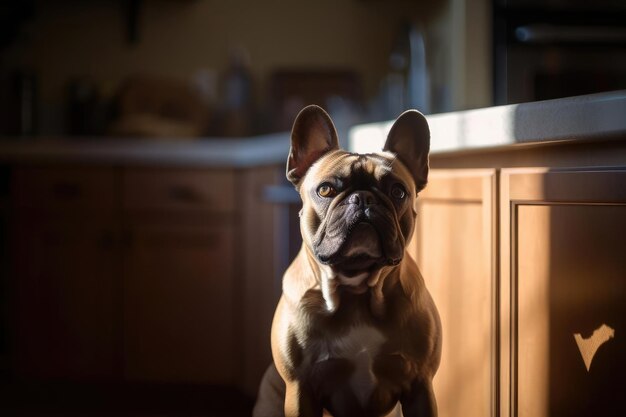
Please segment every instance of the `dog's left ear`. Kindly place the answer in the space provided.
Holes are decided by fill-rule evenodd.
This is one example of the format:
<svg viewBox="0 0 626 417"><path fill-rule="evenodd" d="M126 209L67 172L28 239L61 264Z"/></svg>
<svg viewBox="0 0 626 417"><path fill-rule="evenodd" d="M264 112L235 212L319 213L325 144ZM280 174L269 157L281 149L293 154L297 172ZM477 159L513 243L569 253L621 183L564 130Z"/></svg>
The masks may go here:
<svg viewBox="0 0 626 417"><path fill-rule="evenodd" d="M413 176L416 186L416 192L418 192L426 186L429 168L428 161L428 157L430 145L430 132L427 121L423 114L416 110L408 110L401 114L392 126L389 133L383 150L393 152L396 156L409 170Z"/></svg>
<svg viewBox="0 0 626 417"><path fill-rule="evenodd" d="M339 148L336 130L330 117L321 107L314 105L309 105L300 111L294 122L291 135L291 147L287 164L287 178L296 186L313 163L323 155L328 152Z"/></svg>

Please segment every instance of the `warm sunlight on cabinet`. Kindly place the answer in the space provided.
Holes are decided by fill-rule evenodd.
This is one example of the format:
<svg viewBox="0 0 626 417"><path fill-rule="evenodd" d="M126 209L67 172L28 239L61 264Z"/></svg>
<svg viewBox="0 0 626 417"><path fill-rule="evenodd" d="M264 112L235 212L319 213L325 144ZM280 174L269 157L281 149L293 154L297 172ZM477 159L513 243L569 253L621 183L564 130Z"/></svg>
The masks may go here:
<svg viewBox="0 0 626 417"><path fill-rule="evenodd" d="M557 170L535 169L508 169L501 173L501 262L502 338L501 384L502 388L501 415L525 417L570 416L623 416L626 411L623 394L626 387L625 332L626 302L626 169Z"/></svg>
<svg viewBox="0 0 626 417"><path fill-rule="evenodd" d="M471 415L489 416L493 414L494 402L496 308L495 299L496 281L495 254L495 198L496 170L463 170L455 171L433 170L429 178L429 185L419 196L417 202L418 222L410 250L416 259L440 313L443 329L443 347L441 365L434 382L440 415L451 417Z"/></svg>
<svg viewBox="0 0 626 417"><path fill-rule="evenodd" d="M584 169L511 168L499 170L481 169L433 170L428 187L417 199L418 223L411 247L440 312L443 328L443 355L440 369L434 381L441 416L465 416L470 409L472 415L535 417L559 415L578 416L598 415L615 416L626 415L626 405L623 400L626 372L624 334L626 308L626 169Z"/></svg>

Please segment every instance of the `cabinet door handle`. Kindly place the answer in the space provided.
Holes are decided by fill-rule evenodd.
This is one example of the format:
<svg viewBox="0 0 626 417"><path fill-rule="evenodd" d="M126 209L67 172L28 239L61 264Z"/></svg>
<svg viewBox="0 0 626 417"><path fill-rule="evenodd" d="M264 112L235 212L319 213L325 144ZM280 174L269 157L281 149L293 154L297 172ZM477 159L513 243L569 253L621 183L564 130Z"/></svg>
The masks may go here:
<svg viewBox="0 0 626 417"><path fill-rule="evenodd" d="M203 200L203 196L191 187L183 185L175 185L168 188L167 194L169 198L176 201L186 203L198 203Z"/></svg>
<svg viewBox="0 0 626 417"><path fill-rule="evenodd" d="M208 251L214 250L221 247L222 243L222 236L218 233L202 233L200 234L178 235L176 238L176 245L180 247L191 248L202 248ZM162 239L167 239L167 241L162 241L163 244L172 245L172 236L164 236L159 237Z"/></svg>
<svg viewBox="0 0 626 417"><path fill-rule="evenodd" d="M222 248L223 241L222 234L217 232L199 233L184 231L173 231L154 230L145 232L141 237L139 246L145 248L149 247L156 248L182 248L186 249L201 248L206 251Z"/></svg>
<svg viewBox="0 0 626 417"><path fill-rule="evenodd" d="M67 200L75 200L79 198L83 195L83 191L80 185L75 183L67 182L61 182L53 185L52 189L55 196L60 199Z"/></svg>

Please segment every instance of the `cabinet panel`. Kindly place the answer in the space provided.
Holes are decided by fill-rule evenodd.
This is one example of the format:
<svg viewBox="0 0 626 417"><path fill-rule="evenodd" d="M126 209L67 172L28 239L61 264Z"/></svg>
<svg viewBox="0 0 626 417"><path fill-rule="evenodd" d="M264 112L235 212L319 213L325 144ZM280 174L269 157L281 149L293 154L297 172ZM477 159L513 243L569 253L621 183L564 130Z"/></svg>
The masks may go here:
<svg viewBox="0 0 626 417"><path fill-rule="evenodd" d="M169 210L192 209L212 210L218 212L230 212L234 210L235 204L235 177L234 172L227 170L214 171L210 170L174 169L143 169L136 168L125 171L123 185L123 200L125 209L156 209Z"/></svg>
<svg viewBox="0 0 626 417"><path fill-rule="evenodd" d="M234 235L233 225L228 221L216 221L213 216L204 215L192 217L186 215L184 223L173 217L150 221L136 221L132 223L130 244L124 258L124 342L125 374L128 379L176 382L232 383L238 375L237 351L235 343L235 326L240 306L235 302L234 293L236 285L232 272Z"/></svg>
<svg viewBox="0 0 626 417"><path fill-rule="evenodd" d="M502 324L502 384L503 388L502 415L524 416L626 416L626 345L624 336L626 313L626 189L626 170L590 171L526 170L503 170L501 199L502 221Z"/></svg>
<svg viewBox="0 0 626 417"><path fill-rule="evenodd" d="M64 378L108 378L114 376L119 366L116 354L120 334L114 330L119 318L115 302L118 296L119 252L113 244L115 233L115 223L109 217L83 216L40 222L35 214L21 215L14 226L13 273L16 278L12 284L15 291L12 303L15 307L15 331L13 337L13 354L15 361L15 371L18 377L30 379Z"/></svg>
<svg viewBox="0 0 626 417"><path fill-rule="evenodd" d="M117 176L114 170L109 168L69 167L19 167L14 170L13 177L13 196L14 204L21 209L28 208L38 210L72 210L76 212L80 210L97 210L114 209L118 201Z"/></svg>
<svg viewBox="0 0 626 417"><path fill-rule="evenodd" d="M237 252L237 274L243 281L241 290L237 297L243 305L243 316L241 333L243 376L243 390L250 395L256 395L262 375L272 361L270 342L271 325L274 313L282 288L282 269L277 267L278 252L284 249L287 253L289 248L277 248L277 241L280 237L279 227L281 219L277 218L281 211L276 205L267 201L263 193L268 186L278 183L284 176L283 167L271 166L244 171L240 175L241 207L245 215L241 219L240 227L241 237Z"/></svg>
<svg viewBox="0 0 626 417"><path fill-rule="evenodd" d="M495 405L495 386L496 364L495 359L496 313L495 214L495 197L496 175L495 170L468 170L454 171L432 170L428 186L417 199L417 226L410 250L415 257L440 313L443 329L443 347L441 365L434 381L434 387L441 416L465 416L471 409L471 414L485 416L494 415Z"/></svg>

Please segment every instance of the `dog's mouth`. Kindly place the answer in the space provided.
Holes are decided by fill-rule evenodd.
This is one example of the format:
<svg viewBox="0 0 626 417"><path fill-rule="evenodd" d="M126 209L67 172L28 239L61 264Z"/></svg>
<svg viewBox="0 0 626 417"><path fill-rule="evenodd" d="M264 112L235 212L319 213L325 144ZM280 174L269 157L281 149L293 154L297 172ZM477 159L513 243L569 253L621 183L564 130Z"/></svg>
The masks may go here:
<svg viewBox="0 0 626 417"><path fill-rule="evenodd" d="M379 234L373 225L366 220L355 225L350 232L347 238L335 257L331 258L328 263L335 271L346 277L353 277L361 274L365 272L370 272L380 266L384 258L383 253L381 238Z"/></svg>
<svg viewBox="0 0 626 417"><path fill-rule="evenodd" d="M361 274L364 272L371 272L379 266L381 265L381 258L375 258L365 255L361 256L357 256L346 258L342 257L336 260L334 263L330 264L334 270L347 277L353 277Z"/></svg>
<svg viewBox="0 0 626 417"><path fill-rule="evenodd" d="M348 277L356 276L365 272L372 272L384 266L391 266L399 264L403 256L403 245L399 240L396 225L391 216L387 216L379 210L369 212L358 209L348 213L344 212L332 217L326 227L320 229L317 238L313 244L315 255L320 262L331 267L336 272Z"/></svg>

